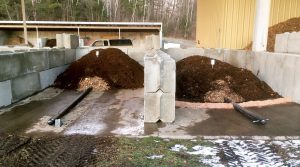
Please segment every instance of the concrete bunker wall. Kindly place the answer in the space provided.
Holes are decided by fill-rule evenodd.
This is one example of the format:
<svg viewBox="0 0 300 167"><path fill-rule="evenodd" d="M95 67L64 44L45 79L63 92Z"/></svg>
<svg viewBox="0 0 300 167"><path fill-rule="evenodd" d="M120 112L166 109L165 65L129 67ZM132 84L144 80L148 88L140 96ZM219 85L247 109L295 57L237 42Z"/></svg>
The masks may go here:
<svg viewBox="0 0 300 167"><path fill-rule="evenodd" d="M0 107L9 105L24 98L44 89L52 84L58 75L64 71L65 71L69 64L75 61L76 55L76 49L53 49L49 50L45 49L39 50L33 49L31 50L26 50L15 52L4 52L0 53Z"/></svg>
<svg viewBox="0 0 300 167"><path fill-rule="evenodd" d="M284 97L289 97L295 102L300 103L300 73L297 69L300 65L300 55L298 54L279 53L261 52L256 52L241 50L215 49L192 48L190 49L179 49L168 49L164 51L177 61L193 55L200 55L205 56L223 61L237 67L242 68L249 70L260 79L268 84L273 90L277 92Z"/></svg>

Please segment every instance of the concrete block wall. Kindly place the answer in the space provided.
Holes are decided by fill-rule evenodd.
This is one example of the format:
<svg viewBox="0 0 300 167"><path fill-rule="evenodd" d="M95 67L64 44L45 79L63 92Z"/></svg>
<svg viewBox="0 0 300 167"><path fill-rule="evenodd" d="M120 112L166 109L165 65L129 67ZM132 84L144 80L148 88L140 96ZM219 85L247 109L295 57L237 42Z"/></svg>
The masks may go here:
<svg viewBox="0 0 300 167"><path fill-rule="evenodd" d="M249 70L260 79L268 84L274 91L278 92L281 96L286 97L290 97L295 102L300 103L300 73L298 69L300 65L300 54L279 53L261 52L256 52L241 50L215 49L198 49L203 51L202 54L197 54L201 56L206 56L211 58L226 62L232 65L237 67L242 68ZM165 51L172 57L178 60L194 55L193 50L185 49L177 49L176 53L172 48L169 52L169 49ZM178 56L179 54L185 56Z"/></svg>
<svg viewBox="0 0 300 167"><path fill-rule="evenodd" d="M75 49L79 47L79 36L76 35L63 33L64 34L56 34L56 36L57 48L58 48Z"/></svg>
<svg viewBox="0 0 300 167"><path fill-rule="evenodd" d="M163 122L170 123L175 121L175 107L176 73L176 65L174 60L167 54L159 50L158 50L147 53L144 58L144 92L145 96L144 103L144 121L150 123L154 123L160 120Z"/></svg>
<svg viewBox="0 0 300 167"><path fill-rule="evenodd" d="M294 32L290 33L286 32L288 33L278 34L276 35L275 44L275 49L274 47L275 52L282 53L291 53L300 54L300 32Z"/></svg>
<svg viewBox="0 0 300 167"><path fill-rule="evenodd" d="M12 103L31 95L36 92L41 90L53 84L54 81L59 74L66 70L69 64L75 61L76 55L76 49L43 49L39 50L35 49L33 50L29 50L25 52L0 52L0 107L6 106L12 104Z"/></svg>
<svg viewBox="0 0 300 167"><path fill-rule="evenodd" d="M121 50L125 53L130 57L136 61L143 66L144 66L144 56L147 52L147 50L139 48L125 47L115 47ZM99 49L99 47L98 47L81 47L76 49L76 60L80 59L82 57L87 54L91 51L97 49ZM101 48L103 49L103 47L100 47Z"/></svg>

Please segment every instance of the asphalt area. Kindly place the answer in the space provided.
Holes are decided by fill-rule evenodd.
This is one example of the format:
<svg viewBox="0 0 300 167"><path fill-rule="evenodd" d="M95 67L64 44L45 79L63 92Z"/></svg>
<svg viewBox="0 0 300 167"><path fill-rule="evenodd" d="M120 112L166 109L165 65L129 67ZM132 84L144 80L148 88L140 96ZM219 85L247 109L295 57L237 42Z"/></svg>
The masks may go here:
<svg viewBox="0 0 300 167"><path fill-rule="evenodd" d="M58 128L47 125L48 119L55 115L81 93L79 92L50 88L39 94L8 107L0 110L0 166L139 166L188 166L255 166L259 165L272 166L300 166L300 104L289 102L267 105L249 106L248 109L271 120L265 125L256 125L239 113L228 107L189 107L180 105L176 106L176 121L171 124L158 123L154 124L143 124L143 89L129 90L114 90L102 92L92 92L68 114L62 118L63 126Z"/></svg>

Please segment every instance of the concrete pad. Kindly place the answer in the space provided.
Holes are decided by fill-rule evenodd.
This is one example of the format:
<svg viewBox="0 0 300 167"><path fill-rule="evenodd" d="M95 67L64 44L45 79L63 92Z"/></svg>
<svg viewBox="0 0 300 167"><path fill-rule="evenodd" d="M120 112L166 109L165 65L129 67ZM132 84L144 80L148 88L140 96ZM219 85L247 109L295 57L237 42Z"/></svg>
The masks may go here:
<svg viewBox="0 0 300 167"><path fill-rule="evenodd" d="M69 64L75 61L76 57L76 49L65 49L65 64Z"/></svg>
<svg viewBox="0 0 300 167"><path fill-rule="evenodd" d="M287 47L287 52L290 53L299 53L300 55L300 32L292 32L294 33L290 33L289 35Z"/></svg>
<svg viewBox="0 0 300 167"><path fill-rule="evenodd" d="M41 89L44 89L53 84L57 77L59 75L65 71L69 66L70 65L66 65L59 67L55 68L40 72L39 75L41 87Z"/></svg>
<svg viewBox="0 0 300 167"><path fill-rule="evenodd" d="M152 123L143 125L143 118L139 116L143 113L143 99L132 94L132 91L124 90L117 91L125 96L119 96L116 91L98 92L93 92L89 95L68 114L61 119L64 121L63 130L63 134L87 134L99 136L130 136L141 137L150 135L168 138L194 138L215 136L219 138L230 136L241 138L247 137L251 138L254 136L272 138L278 136L288 136L295 137L300 136L299 126L300 118L300 105L295 103L291 103L269 106L246 108L256 113L270 119L270 121L264 126L254 124L249 120L239 113L231 109L206 109L176 108L176 118L174 123ZM11 109L10 111L0 115L0 132L10 133L15 132L19 134L32 130L36 127L38 120L47 116L52 116L64 106L69 103L78 96L78 92L74 91L63 91L62 93L44 101L34 101ZM38 135L46 135L38 131L34 131ZM47 119L42 119L45 125ZM138 91L140 95L144 91Z"/></svg>
<svg viewBox="0 0 300 167"><path fill-rule="evenodd" d="M175 92L173 93L163 93L161 97L160 112L160 120L165 123L171 123L175 121Z"/></svg>
<svg viewBox="0 0 300 167"><path fill-rule="evenodd" d="M288 51L288 44L289 34L291 33L284 33L282 34L278 34L276 35L275 44L274 51L280 53L287 53Z"/></svg>
<svg viewBox="0 0 300 167"><path fill-rule="evenodd" d="M8 81L0 82L0 107L10 105L12 102L12 97L11 86L11 82L9 79Z"/></svg>
<svg viewBox="0 0 300 167"><path fill-rule="evenodd" d="M11 81L11 85L13 101L14 102L26 97L42 89L41 88L39 77L39 73L30 73L32 74L28 74L12 79Z"/></svg>
<svg viewBox="0 0 300 167"><path fill-rule="evenodd" d="M160 120L161 116L161 96L164 94L160 91L159 91L155 93L145 93L144 100L144 122L149 123L155 123Z"/></svg>
<svg viewBox="0 0 300 167"><path fill-rule="evenodd" d="M12 53L8 54L4 54L0 56L0 81L3 81L8 80L17 76L21 74L22 72L22 60L24 60L24 53Z"/></svg>
<svg viewBox="0 0 300 167"><path fill-rule="evenodd" d="M50 50L48 53L49 59L49 68L52 68L60 66L65 65L65 52L62 48L61 50L56 49L52 49L54 50Z"/></svg>
<svg viewBox="0 0 300 167"><path fill-rule="evenodd" d="M152 93L156 92L160 89L161 85L160 86L161 80L160 82L161 68L161 63L162 59L156 53L153 53L145 55L144 60L145 67L144 68L144 84L145 92L150 93L150 92Z"/></svg>

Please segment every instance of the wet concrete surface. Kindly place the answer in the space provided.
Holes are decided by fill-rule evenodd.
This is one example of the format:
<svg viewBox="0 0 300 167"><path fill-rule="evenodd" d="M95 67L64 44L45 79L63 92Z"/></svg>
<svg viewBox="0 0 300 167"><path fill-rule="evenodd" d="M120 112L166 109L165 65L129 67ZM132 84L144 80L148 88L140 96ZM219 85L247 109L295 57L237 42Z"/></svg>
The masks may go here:
<svg viewBox="0 0 300 167"><path fill-rule="evenodd" d="M266 125L260 125L252 123L251 121L241 114L234 110L222 110L220 109L216 110L212 110L206 111L210 118L202 122L197 123L193 126L190 126L188 129L189 134L194 135L213 135L244 136L300 136L300 105L295 103L288 103L290 104L285 104L270 106L259 108L247 108L250 110L264 117L269 119Z"/></svg>
<svg viewBox="0 0 300 167"><path fill-rule="evenodd" d="M58 132L53 126L46 132L51 132L62 135L71 135L78 134L102 136L156 136L170 138L190 138L206 136L300 136L300 104L292 103L256 108L247 108L254 112L270 119L266 125L256 125L239 113L231 109L204 109L176 108L176 119L174 123L168 124L161 123L151 124L144 124L143 119L143 89L135 90L117 90L102 92L93 92L89 95L67 115L62 119L65 124ZM51 99L39 101L32 101L27 104L14 107L9 111L0 115L0 132L5 133L27 133L29 129L30 134L43 133L41 129L49 127L46 123L48 117L55 115L62 108L75 98L80 93L75 91L65 91Z"/></svg>
<svg viewBox="0 0 300 167"><path fill-rule="evenodd" d="M72 99L73 99L80 94L78 92L70 91L66 91L68 90L64 91L60 94L53 98L45 100L35 101L36 100L24 104L15 106L10 109L1 109L3 113L0 112L0 133L4 133L21 134L25 133L26 129L30 128L34 123L42 117L46 115L50 116L51 117L55 115L61 111L65 105L70 103ZM7 111L5 113L3 110Z"/></svg>

